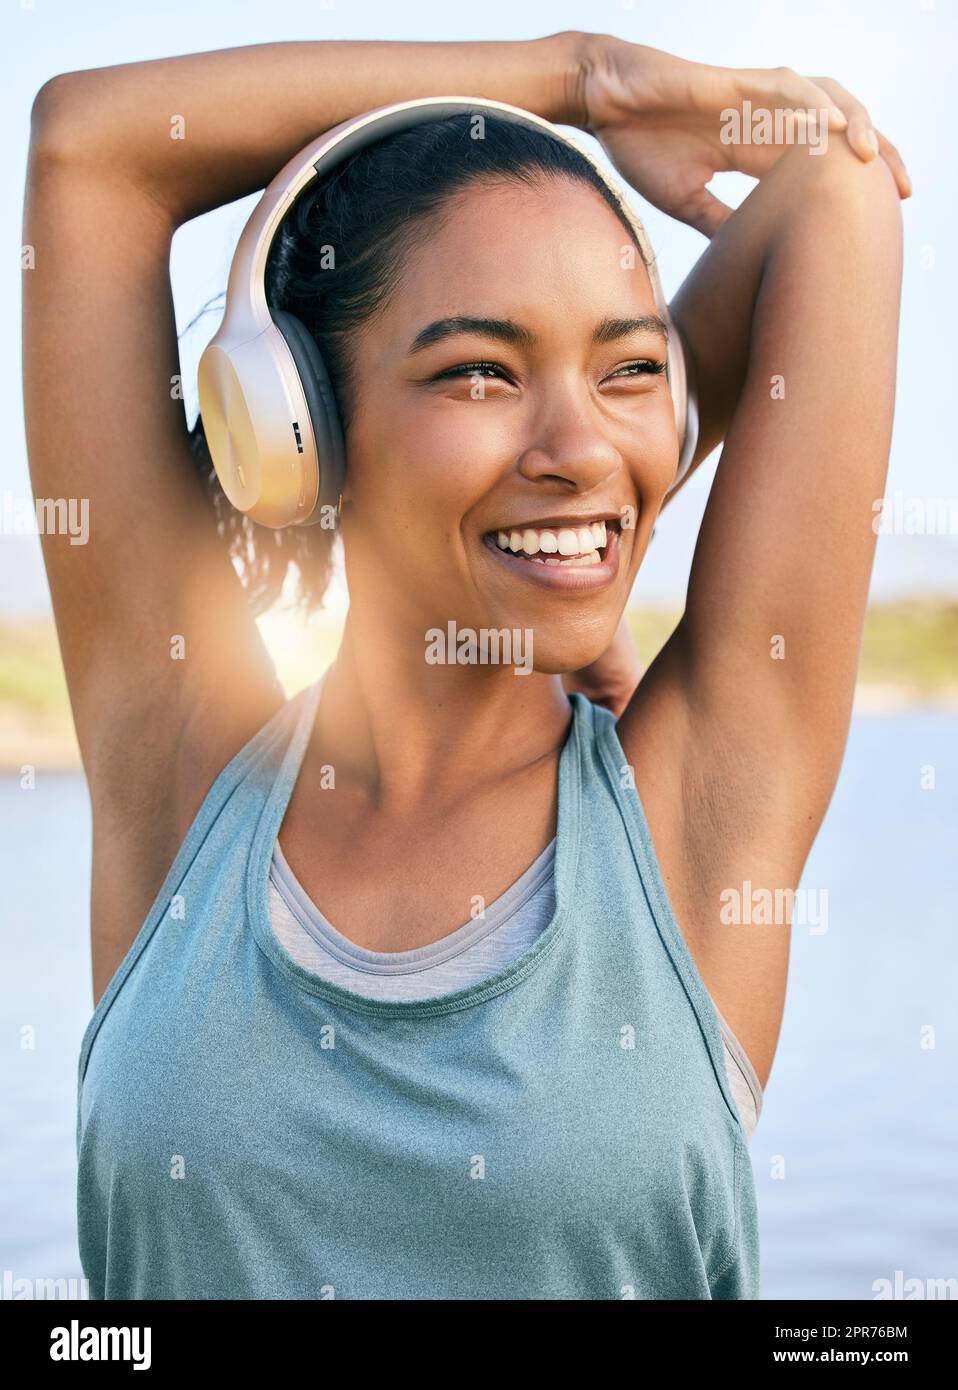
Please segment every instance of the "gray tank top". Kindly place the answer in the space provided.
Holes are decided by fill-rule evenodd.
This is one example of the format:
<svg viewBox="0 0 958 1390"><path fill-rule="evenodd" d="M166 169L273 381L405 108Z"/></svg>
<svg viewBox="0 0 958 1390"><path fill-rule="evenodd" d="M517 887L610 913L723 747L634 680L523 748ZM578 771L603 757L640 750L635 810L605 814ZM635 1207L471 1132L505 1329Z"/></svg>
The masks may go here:
<svg viewBox="0 0 958 1390"><path fill-rule="evenodd" d="M475 918L439 940L411 950L381 953L360 947L339 933L311 900L289 866L277 839L274 843L269 882L270 923L275 937L299 965L324 979L369 998L388 1001L425 999L464 989L492 975L525 952L547 926L555 913L554 865L555 839L512 886ZM762 1105L762 1087L743 1049L716 1006L722 1036L725 1071L748 1138L752 1136Z"/></svg>

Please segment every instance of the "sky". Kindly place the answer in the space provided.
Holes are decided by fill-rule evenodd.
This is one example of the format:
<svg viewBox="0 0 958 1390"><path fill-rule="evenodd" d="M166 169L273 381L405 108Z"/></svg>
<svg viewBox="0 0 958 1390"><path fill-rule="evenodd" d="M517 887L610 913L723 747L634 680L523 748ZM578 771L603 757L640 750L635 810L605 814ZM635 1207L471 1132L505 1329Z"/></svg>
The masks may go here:
<svg viewBox="0 0 958 1390"><path fill-rule="evenodd" d="M898 389L887 496L930 501L957 497L954 364L956 160L951 100L958 77L958 17L955 0L740 0L673 0L655 5L636 0L561 0L544 5L487 0L480 5L442 5L426 0L90 0L3 0L0 43L9 60L0 99L4 136L4 181L10 193L0 207L0 233L7 252L0 275L0 401L7 445L0 454L0 527L4 500L30 497L23 426L20 362L20 262L22 204L31 101L44 81L60 72L266 42L333 39L453 40L528 39L570 28L607 33L694 60L737 67L788 66L804 74L832 76L866 103L877 126L900 148L916 192L903 206L905 241ZM206 215L177 230L170 264L178 327L182 330L207 300L224 289L233 248L257 198L248 198ZM662 516L633 595L634 602L681 605L694 543L718 454L698 472ZM934 593L958 598L958 534L880 536L872 588L872 601ZM38 538L0 533L0 619L42 617L50 612ZM671 297L707 244L703 236L632 196L649 231L667 296ZM218 325L219 313L208 313L180 344L190 421L196 411L195 368L203 347ZM709 187L732 207L743 201L754 181L736 174L722 174ZM840 355L842 344L822 342L822 371ZM580 132L572 132L606 163L598 145Z"/></svg>

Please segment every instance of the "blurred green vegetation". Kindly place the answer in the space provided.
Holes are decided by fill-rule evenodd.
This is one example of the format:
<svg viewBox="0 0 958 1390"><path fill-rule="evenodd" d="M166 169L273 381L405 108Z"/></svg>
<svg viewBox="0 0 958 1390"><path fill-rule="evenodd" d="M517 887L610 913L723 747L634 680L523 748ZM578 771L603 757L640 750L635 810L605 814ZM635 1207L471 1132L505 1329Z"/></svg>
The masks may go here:
<svg viewBox="0 0 958 1390"><path fill-rule="evenodd" d="M648 666L663 646L675 628L681 615L680 610L634 608L627 610L626 615L633 638L644 666Z"/></svg>
<svg viewBox="0 0 958 1390"><path fill-rule="evenodd" d="M958 603L914 602L875 607L867 614L859 674L859 683L907 683L924 692L958 684Z"/></svg>
<svg viewBox="0 0 958 1390"><path fill-rule="evenodd" d="M0 623L0 704L38 712L45 712L66 709L68 702L67 691L54 624L50 622Z"/></svg>
<svg viewBox="0 0 958 1390"><path fill-rule="evenodd" d="M885 685L906 687L921 695L938 693L953 686L958 700L958 602L923 600L882 604L871 607L866 616L858 678L859 685ZM646 666L663 646L679 619L679 611L635 609L628 612L631 632Z"/></svg>
<svg viewBox="0 0 958 1390"><path fill-rule="evenodd" d="M65 766L78 766L70 710L53 620L24 623L0 622L0 767L18 767L26 744L42 759L44 749L52 762ZM904 700L935 697L958 709L958 602L926 600L876 605L869 610L865 626L858 686L899 690ZM320 612L303 625L294 614L273 613L259 622L284 688L292 695L322 670L335 653L341 620ZM630 626L644 664L648 665L667 640L679 617L678 610L634 608L629 611Z"/></svg>

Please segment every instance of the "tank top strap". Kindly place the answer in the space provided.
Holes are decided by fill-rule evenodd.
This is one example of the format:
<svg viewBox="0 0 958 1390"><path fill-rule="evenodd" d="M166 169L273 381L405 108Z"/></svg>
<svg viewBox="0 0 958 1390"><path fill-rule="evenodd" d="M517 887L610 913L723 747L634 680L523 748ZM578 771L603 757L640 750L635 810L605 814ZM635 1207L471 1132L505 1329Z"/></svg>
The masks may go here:
<svg viewBox="0 0 958 1390"><path fill-rule="evenodd" d="M253 774L263 772L276 781L288 776L291 784L301 761L326 673L320 679L288 698L265 724L260 727L225 765L212 783L201 805L190 831L199 833L216 818L239 785Z"/></svg>
<svg viewBox="0 0 958 1390"><path fill-rule="evenodd" d="M313 727L327 671L316 681L299 692L289 703L288 718L285 722L286 746L274 781L270 800L281 801L284 808L291 795L293 786L298 776Z"/></svg>
<svg viewBox="0 0 958 1390"><path fill-rule="evenodd" d="M205 795L143 923L100 998L81 1040L78 1073L81 1084L92 1044L102 1022L130 972L170 906L171 899L185 879L214 830L235 848L250 838L251 823L258 823L257 803L269 804L278 794L288 798L304 753L325 675L284 702L271 717L222 768Z"/></svg>

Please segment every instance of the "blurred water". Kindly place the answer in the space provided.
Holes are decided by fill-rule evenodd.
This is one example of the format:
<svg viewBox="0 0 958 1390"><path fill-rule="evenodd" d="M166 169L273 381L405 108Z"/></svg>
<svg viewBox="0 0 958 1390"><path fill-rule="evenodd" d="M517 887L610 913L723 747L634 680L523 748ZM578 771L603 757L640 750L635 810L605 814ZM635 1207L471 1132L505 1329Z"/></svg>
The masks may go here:
<svg viewBox="0 0 958 1390"><path fill-rule="evenodd" d="M788 996L780 1044L752 1148L761 1214L764 1298L872 1298L874 1280L958 1278L958 911L958 718L931 713L854 720L840 784L804 874L803 886L828 892L827 931L794 927ZM80 776L43 776L33 791L22 791L16 778L0 779L0 844L3 848L0 1025L4 1061L0 1083L0 1277L81 1278L74 1222L76 1069L80 1041L91 1012L88 918L90 830L86 788ZM922 1028L935 1029L935 1048L921 1047ZM935 789L922 790L923 769L934 768ZM35 1048L20 1046L25 1028L34 1029Z"/></svg>

